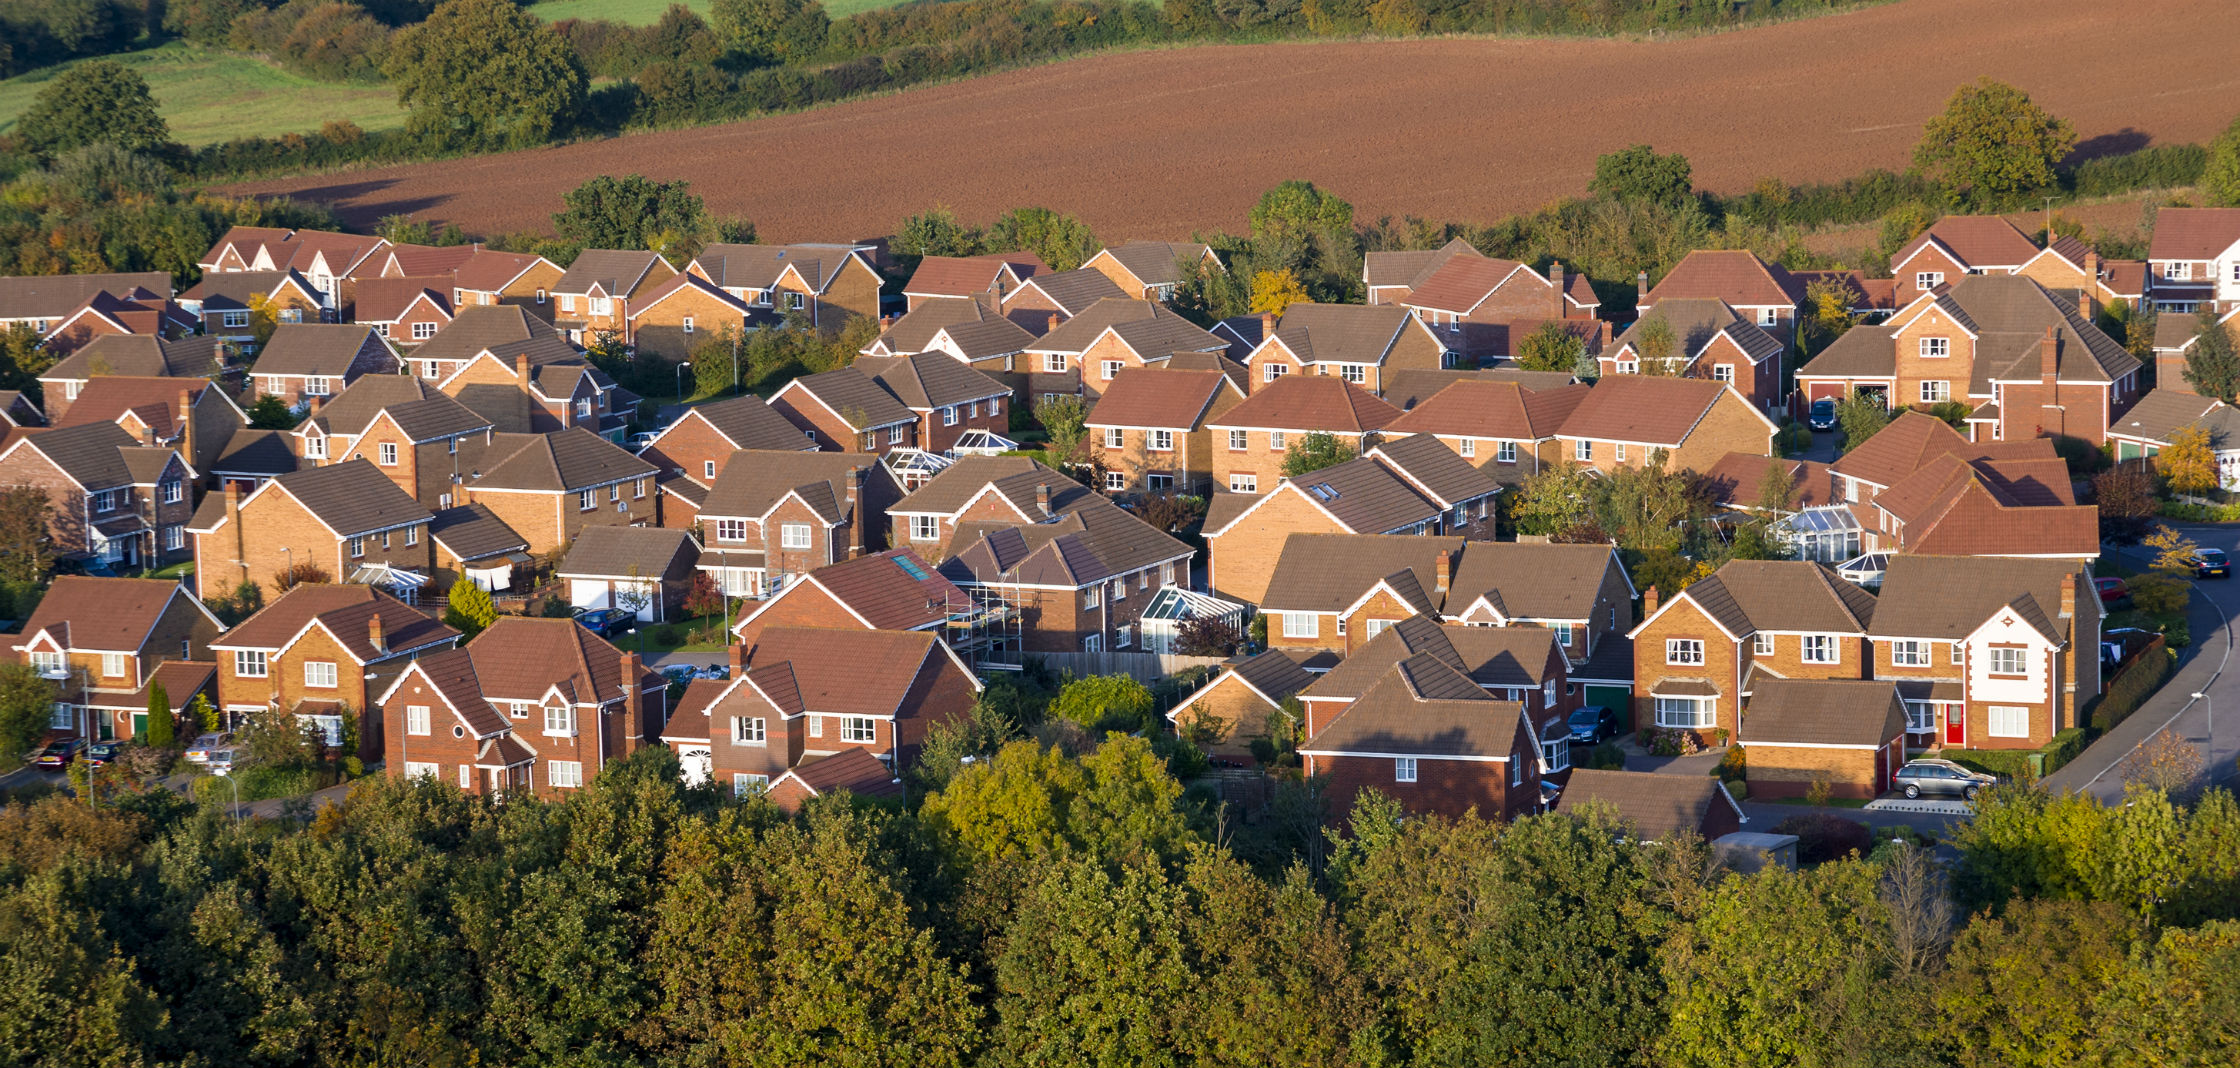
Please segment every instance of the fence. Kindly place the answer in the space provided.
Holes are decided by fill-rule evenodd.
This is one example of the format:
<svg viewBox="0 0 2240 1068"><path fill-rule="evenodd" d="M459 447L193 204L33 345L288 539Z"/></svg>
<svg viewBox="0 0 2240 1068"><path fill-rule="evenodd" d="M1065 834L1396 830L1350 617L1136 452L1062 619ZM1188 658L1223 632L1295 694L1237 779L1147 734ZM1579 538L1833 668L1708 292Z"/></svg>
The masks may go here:
<svg viewBox="0 0 2240 1068"><path fill-rule="evenodd" d="M1027 653L1027 657L1037 660L1054 671L1068 672L1077 678L1095 675L1127 675L1145 683L1151 683L1191 668L1218 665L1225 661L1219 657L1122 651Z"/></svg>

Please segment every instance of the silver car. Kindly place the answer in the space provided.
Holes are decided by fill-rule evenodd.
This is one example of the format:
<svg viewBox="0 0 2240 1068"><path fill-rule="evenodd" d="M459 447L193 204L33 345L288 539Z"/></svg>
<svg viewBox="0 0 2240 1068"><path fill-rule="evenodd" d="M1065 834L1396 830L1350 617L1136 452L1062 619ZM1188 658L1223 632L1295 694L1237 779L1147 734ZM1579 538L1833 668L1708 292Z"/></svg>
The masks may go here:
<svg viewBox="0 0 2240 1068"><path fill-rule="evenodd" d="M1927 795L1955 797L1972 801L1981 790L1997 784L2002 780L1997 776L1972 770L1951 761L1930 758L1908 761L1896 774L1897 789L1907 798L1912 799Z"/></svg>
<svg viewBox="0 0 2240 1068"><path fill-rule="evenodd" d="M184 756L189 763L206 764L212 752L229 746L232 740L229 732L210 732L196 737L186 750Z"/></svg>

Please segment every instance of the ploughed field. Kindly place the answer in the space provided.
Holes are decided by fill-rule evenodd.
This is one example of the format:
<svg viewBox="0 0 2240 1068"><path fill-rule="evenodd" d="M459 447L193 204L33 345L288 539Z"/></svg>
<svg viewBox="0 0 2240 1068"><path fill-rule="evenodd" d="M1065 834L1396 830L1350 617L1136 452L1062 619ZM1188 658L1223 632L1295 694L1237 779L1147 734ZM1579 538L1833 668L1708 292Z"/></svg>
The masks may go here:
<svg viewBox="0 0 2240 1068"><path fill-rule="evenodd" d="M1598 154L1639 141L1690 156L1699 188L1737 192L1764 178L1833 180L1875 167L1903 168L1922 124L1960 83L1986 75L2018 85L2074 124L2088 152L2212 138L2240 109L2240 4L2229 0L2167 0L2137 11L2095 0L1904 0L1843 14L1678 39L1464 39L1194 47L1100 55L764 119L506 154L242 184L234 192L285 193L333 202L355 225L398 211L458 222L475 233L547 228L564 192L600 173L688 179L713 211L755 219L764 240L841 240L884 234L905 215L939 205L980 223L1014 206L1038 204L1081 215L1102 238L1177 237L1205 228L1240 229L1258 193L1285 178L1306 178L1354 202L1361 219L1387 214L1482 222L1583 192Z"/></svg>

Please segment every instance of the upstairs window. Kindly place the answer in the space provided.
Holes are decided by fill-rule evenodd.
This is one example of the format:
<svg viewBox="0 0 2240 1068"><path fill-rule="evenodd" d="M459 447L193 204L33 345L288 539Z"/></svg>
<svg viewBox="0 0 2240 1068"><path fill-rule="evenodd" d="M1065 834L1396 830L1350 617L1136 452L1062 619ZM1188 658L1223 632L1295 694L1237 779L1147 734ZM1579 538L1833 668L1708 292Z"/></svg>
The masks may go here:
<svg viewBox="0 0 2240 1068"><path fill-rule="evenodd" d="M1950 339L1946 337L1923 337L1918 340L1918 353L1921 358L1930 359L1948 358L1950 354Z"/></svg>
<svg viewBox="0 0 2240 1068"><path fill-rule="evenodd" d="M1701 640L1687 639L1667 639L1666 644L1666 664L1673 665L1699 666L1704 663L1704 644Z"/></svg>
<svg viewBox="0 0 2240 1068"><path fill-rule="evenodd" d="M268 676L267 654L263 651L255 650L236 650L235 655L235 673L237 677L248 678L261 678Z"/></svg>
<svg viewBox="0 0 2240 1068"><path fill-rule="evenodd" d="M1836 637L1832 635L1805 635L1802 640L1802 659L1804 663L1825 664L1834 664L1840 662L1840 650Z"/></svg>

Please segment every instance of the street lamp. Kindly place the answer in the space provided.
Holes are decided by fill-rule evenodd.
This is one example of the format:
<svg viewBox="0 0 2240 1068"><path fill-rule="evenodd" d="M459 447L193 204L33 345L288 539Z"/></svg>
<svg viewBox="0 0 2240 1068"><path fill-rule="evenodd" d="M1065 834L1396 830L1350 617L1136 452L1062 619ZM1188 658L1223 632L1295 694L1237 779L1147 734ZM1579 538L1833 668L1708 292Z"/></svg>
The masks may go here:
<svg viewBox="0 0 2240 1068"><path fill-rule="evenodd" d="M684 395L682 381L684 371L693 365L688 361L680 362L677 368L677 394L679 403L683 403Z"/></svg>
<svg viewBox="0 0 2240 1068"><path fill-rule="evenodd" d="M240 801L237 781L230 773L230 769L227 774L220 776L231 788L233 796L233 815L237 821L241 818L240 809Z"/></svg>
<svg viewBox="0 0 2240 1068"><path fill-rule="evenodd" d="M2207 748L2206 759L2213 762L2215 758L2214 747L2214 728L2213 699L2206 692L2199 692L2191 694L2192 699L2204 701L2207 720L2206 742Z"/></svg>

